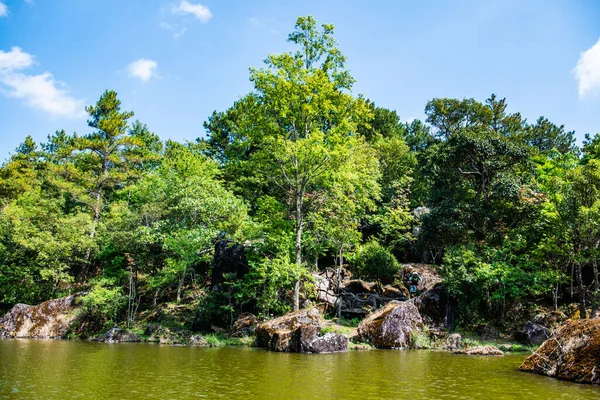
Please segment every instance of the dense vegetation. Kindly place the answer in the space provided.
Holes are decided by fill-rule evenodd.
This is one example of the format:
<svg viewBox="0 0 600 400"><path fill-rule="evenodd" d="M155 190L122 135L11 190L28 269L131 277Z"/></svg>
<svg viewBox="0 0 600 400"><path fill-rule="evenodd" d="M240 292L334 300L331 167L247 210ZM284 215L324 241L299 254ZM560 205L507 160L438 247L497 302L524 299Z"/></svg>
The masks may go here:
<svg viewBox="0 0 600 400"><path fill-rule="evenodd" d="M542 301L555 305L577 299L583 318L590 306L594 316L599 302L598 267L600 240L600 136L587 136L582 148L576 147L574 134L542 117L531 124L518 113L508 113L506 101L493 95L487 100L436 98L425 104L426 121L401 122L397 114L351 92L353 81L329 25L318 26L312 17L300 18L288 39L298 51L268 56L262 68L249 70L254 89L226 110L213 113L204 124L207 134L193 143L164 142L140 121L132 122L133 112L123 111L115 91L106 91L95 105L86 108L90 133L81 135L58 131L39 144L27 137L0 169L0 302L5 309L17 302L34 303L69 293L87 290L83 307L89 315L106 322L133 323L140 313L160 305L189 305L198 319L229 324L236 314L249 310L264 315L283 313L313 295L310 272L337 264L367 279L389 279L400 270L399 262L437 262L448 292L457 308L457 323L464 326L487 320L501 322L513 306ZM210 279L215 242L225 239L244 245L248 262L247 274L226 276L216 289Z"/></svg>

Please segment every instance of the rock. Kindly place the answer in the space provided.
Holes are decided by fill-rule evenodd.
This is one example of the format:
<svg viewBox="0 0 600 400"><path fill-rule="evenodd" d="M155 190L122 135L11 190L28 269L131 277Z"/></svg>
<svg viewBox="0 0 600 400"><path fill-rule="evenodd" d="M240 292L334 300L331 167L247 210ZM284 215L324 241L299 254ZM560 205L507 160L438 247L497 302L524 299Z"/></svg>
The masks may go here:
<svg viewBox="0 0 600 400"><path fill-rule="evenodd" d="M418 297L413 300L419 311L425 324L431 327L436 327L438 328L446 326L447 297L444 288L440 285L437 286L429 290L422 292Z"/></svg>
<svg viewBox="0 0 600 400"><path fill-rule="evenodd" d="M379 285L375 282L366 282L362 280L354 279L356 280L350 280L342 282L341 286L341 290L345 292L357 294L369 293L373 293L375 294L379 292Z"/></svg>
<svg viewBox="0 0 600 400"><path fill-rule="evenodd" d="M268 321L257 325L255 331L255 347L266 347L278 351L284 351L286 345L291 337L293 331L302 326L309 326L320 327L322 319L320 312L314 307L309 309L302 309Z"/></svg>
<svg viewBox="0 0 600 400"><path fill-rule="evenodd" d="M225 275L234 274L239 279L248 272L248 265L247 265L245 248L242 244L234 243L230 240L221 240L216 242L213 263L211 282L214 288L224 282L225 278Z"/></svg>
<svg viewBox="0 0 600 400"><path fill-rule="evenodd" d="M455 333L448 336L446 340L446 348L453 351L458 349L462 347L462 336L459 334Z"/></svg>
<svg viewBox="0 0 600 400"><path fill-rule="evenodd" d="M523 334L523 343L531 345L539 345L543 343L550 335L550 330L546 327L532 321L528 321L524 326L522 334Z"/></svg>
<svg viewBox="0 0 600 400"><path fill-rule="evenodd" d="M206 339L201 336L197 335L191 335L189 339L189 344L192 346L205 347L209 347L209 344L206 340Z"/></svg>
<svg viewBox="0 0 600 400"><path fill-rule="evenodd" d="M313 278L315 283L315 289L317 293L317 301L325 303L331 307L335 307L338 298L334 291L334 289L332 280L328 279L328 277L320 274L313 274Z"/></svg>
<svg viewBox="0 0 600 400"><path fill-rule="evenodd" d="M83 293L77 294L57 299L49 300L36 306L21 304L15 305L4 317L0 318L0 338L59 338L64 337L71 327L76 318L75 312L80 306L80 299Z"/></svg>
<svg viewBox="0 0 600 400"><path fill-rule="evenodd" d="M476 347L461 349L453 351L454 354L479 355L488 356L502 356L505 354L501 350L494 346L479 346Z"/></svg>
<svg viewBox="0 0 600 400"><path fill-rule="evenodd" d="M346 352L348 349L348 338L340 333L326 333L325 335L316 337L310 342L301 343L301 353L329 353Z"/></svg>
<svg viewBox="0 0 600 400"><path fill-rule="evenodd" d="M498 330L492 326L486 325L479 325L476 330L478 335L480 336L481 340L485 341L490 340L498 339L500 335Z"/></svg>
<svg viewBox="0 0 600 400"><path fill-rule="evenodd" d="M294 351L304 353L327 353L346 352L348 349L348 338L342 334L336 333L326 333L325 335L319 336L320 328L313 326L301 326L294 331L292 338L291 349Z"/></svg>
<svg viewBox="0 0 600 400"><path fill-rule="evenodd" d="M232 330L231 337L241 337L253 335L255 330L258 323L258 320L256 316L250 313L242 313L233 325Z"/></svg>
<svg viewBox="0 0 600 400"><path fill-rule="evenodd" d="M419 291L425 291L433 289L437 285L441 283L441 279L438 273L435 265L427 264L420 264L417 263L413 264L407 264L403 265L402 276L406 278L406 279L414 272L418 273L422 279L418 286Z"/></svg>
<svg viewBox="0 0 600 400"><path fill-rule="evenodd" d="M106 343L131 342L140 342L141 338L136 334L132 332L125 330L117 328L112 328L100 336L91 341Z"/></svg>
<svg viewBox="0 0 600 400"><path fill-rule="evenodd" d="M564 323L568 319L567 315L560 311L552 311L538 314L533 318L533 322L543 326L551 330Z"/></svg>
<svg viewBox="0 0 600 400"><path fill-rule="evenodd" d="M369 343L375 347L382 348L405 348L410 344L411 334L422 329L423 323L421 316L416 306L410 302L405 302L391 301L382 308L368 315L359 325L358 330L358 334L361 341Z"/></svg>
<svg viewBox="0 0 600 400"><path fill-rule="evenodd" d="M382 295L387 298L398 300L406 300L408 297L408 291L404 288L403 287L404 291L391 285L384 285Z"/></svg>
<svg viewBox="0 0 600 400"><path fill-rule="evenodd" d="M335 333L328 333L324 335L320 336L322 318L320 312L315 308L300 310L258 325L255 331L256 338L255 342L255 346L260 347L266 347L273 351L281 352L326 353L340 352L347 351L348 347L348 339L343 335Z"/></svg>
<svg viewBox="0 0 600 400"><path fill-rule="evenodd" d="M584 320L570 320L556 330L553 336L544 342L539 349L524 361L519 369L523 371L536 373L571 381L582 383L600 384L600 319L586 319Z"/></svg>

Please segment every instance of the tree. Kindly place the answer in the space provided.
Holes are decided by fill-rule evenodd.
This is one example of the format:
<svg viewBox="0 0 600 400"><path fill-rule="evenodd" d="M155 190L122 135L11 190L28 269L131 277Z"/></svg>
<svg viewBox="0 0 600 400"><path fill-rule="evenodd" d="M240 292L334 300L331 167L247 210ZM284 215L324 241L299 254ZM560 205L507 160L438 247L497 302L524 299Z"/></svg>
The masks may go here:
<svg viewBox="0 0 600 400"><path fill-rule="evenodd" d="M299 17L294 31L287 39L299 47L297 52L268 56L263 69L251 69L251 80L254 85L254 92L237 102L227 114L236 116L234 121L226 121L223 114L214 114L208 126L212 129L209 141L221 160L248 173L237 183L242 185L263 182L259 186L265 194L272 195L288 207L289 216L294 219L294 260L299 271L303 264L303 231L306 213L310 210L319 207L320 194L331 189L342 167L348 167L344 160L353 150L362 148L363 139L356 134L358 125L371 116L364 100L354 98L349 94L353 81L345 67L345 59L336 46L332 25L324 24L319 30L315 18ZM299 276L294 285L294 309L299 308Z"/></svg>
<svg viewBox="0 0 600 400"><path fill-rule="evenodd" d="M128 136L127 132L128 120L133 116L133 112L121 111L121 103L115 91L106 91L94 106L85 107L90 116L87 124L96 130L89 134L82 136L74 135L67 139L63 133L58 133L50 140L51 148L56 150L64 158L54 163L54 171L57 176L55 183L62 189L68 192L76 202L88 208L92 212L93 223L89 233L90 239L94 239L100 218L106 202L106 198L114 189L122 187L127 181L130 165L125 154L127 148L140 144L136 137ZM88 247L86 254L82 277L86 274L91 257L92 247Z"/></svg>

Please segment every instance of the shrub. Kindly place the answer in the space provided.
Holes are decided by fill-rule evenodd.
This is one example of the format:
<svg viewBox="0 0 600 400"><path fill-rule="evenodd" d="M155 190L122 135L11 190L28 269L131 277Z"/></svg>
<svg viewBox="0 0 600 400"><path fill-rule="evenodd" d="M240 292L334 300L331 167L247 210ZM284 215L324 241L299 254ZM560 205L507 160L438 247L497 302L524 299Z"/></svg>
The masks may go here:
<svg viewBox="0 0 600 400"><path fill-rule="evenodd" d="M371 241L360 248L353 261L355 275L361 279L380 280L391 280L400 270L400 265L394 255L386 248L382 246L376 241Z"/></svg>

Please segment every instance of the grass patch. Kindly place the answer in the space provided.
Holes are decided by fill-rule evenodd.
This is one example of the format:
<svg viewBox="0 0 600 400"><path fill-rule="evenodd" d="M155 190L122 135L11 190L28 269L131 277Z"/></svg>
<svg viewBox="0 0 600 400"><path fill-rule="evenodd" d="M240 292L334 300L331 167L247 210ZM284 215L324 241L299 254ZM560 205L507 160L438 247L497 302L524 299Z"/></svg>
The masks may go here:
<svg viewBox="0 0 600 400"><path fill-rule="evenodd" d="M364 342L354 342L350 341L348 345L348 349L350 350L363 351L375 350L375 348L369 344Z"/></svg>
<svg viewBox="0 0 600 400"><path fill-rule="evenodd" d="M333 333L337 333L345 335L349 335L352 331L350 327L337 325L331 325L323 328L322 328L321 332L322 334Z"/></svg>

